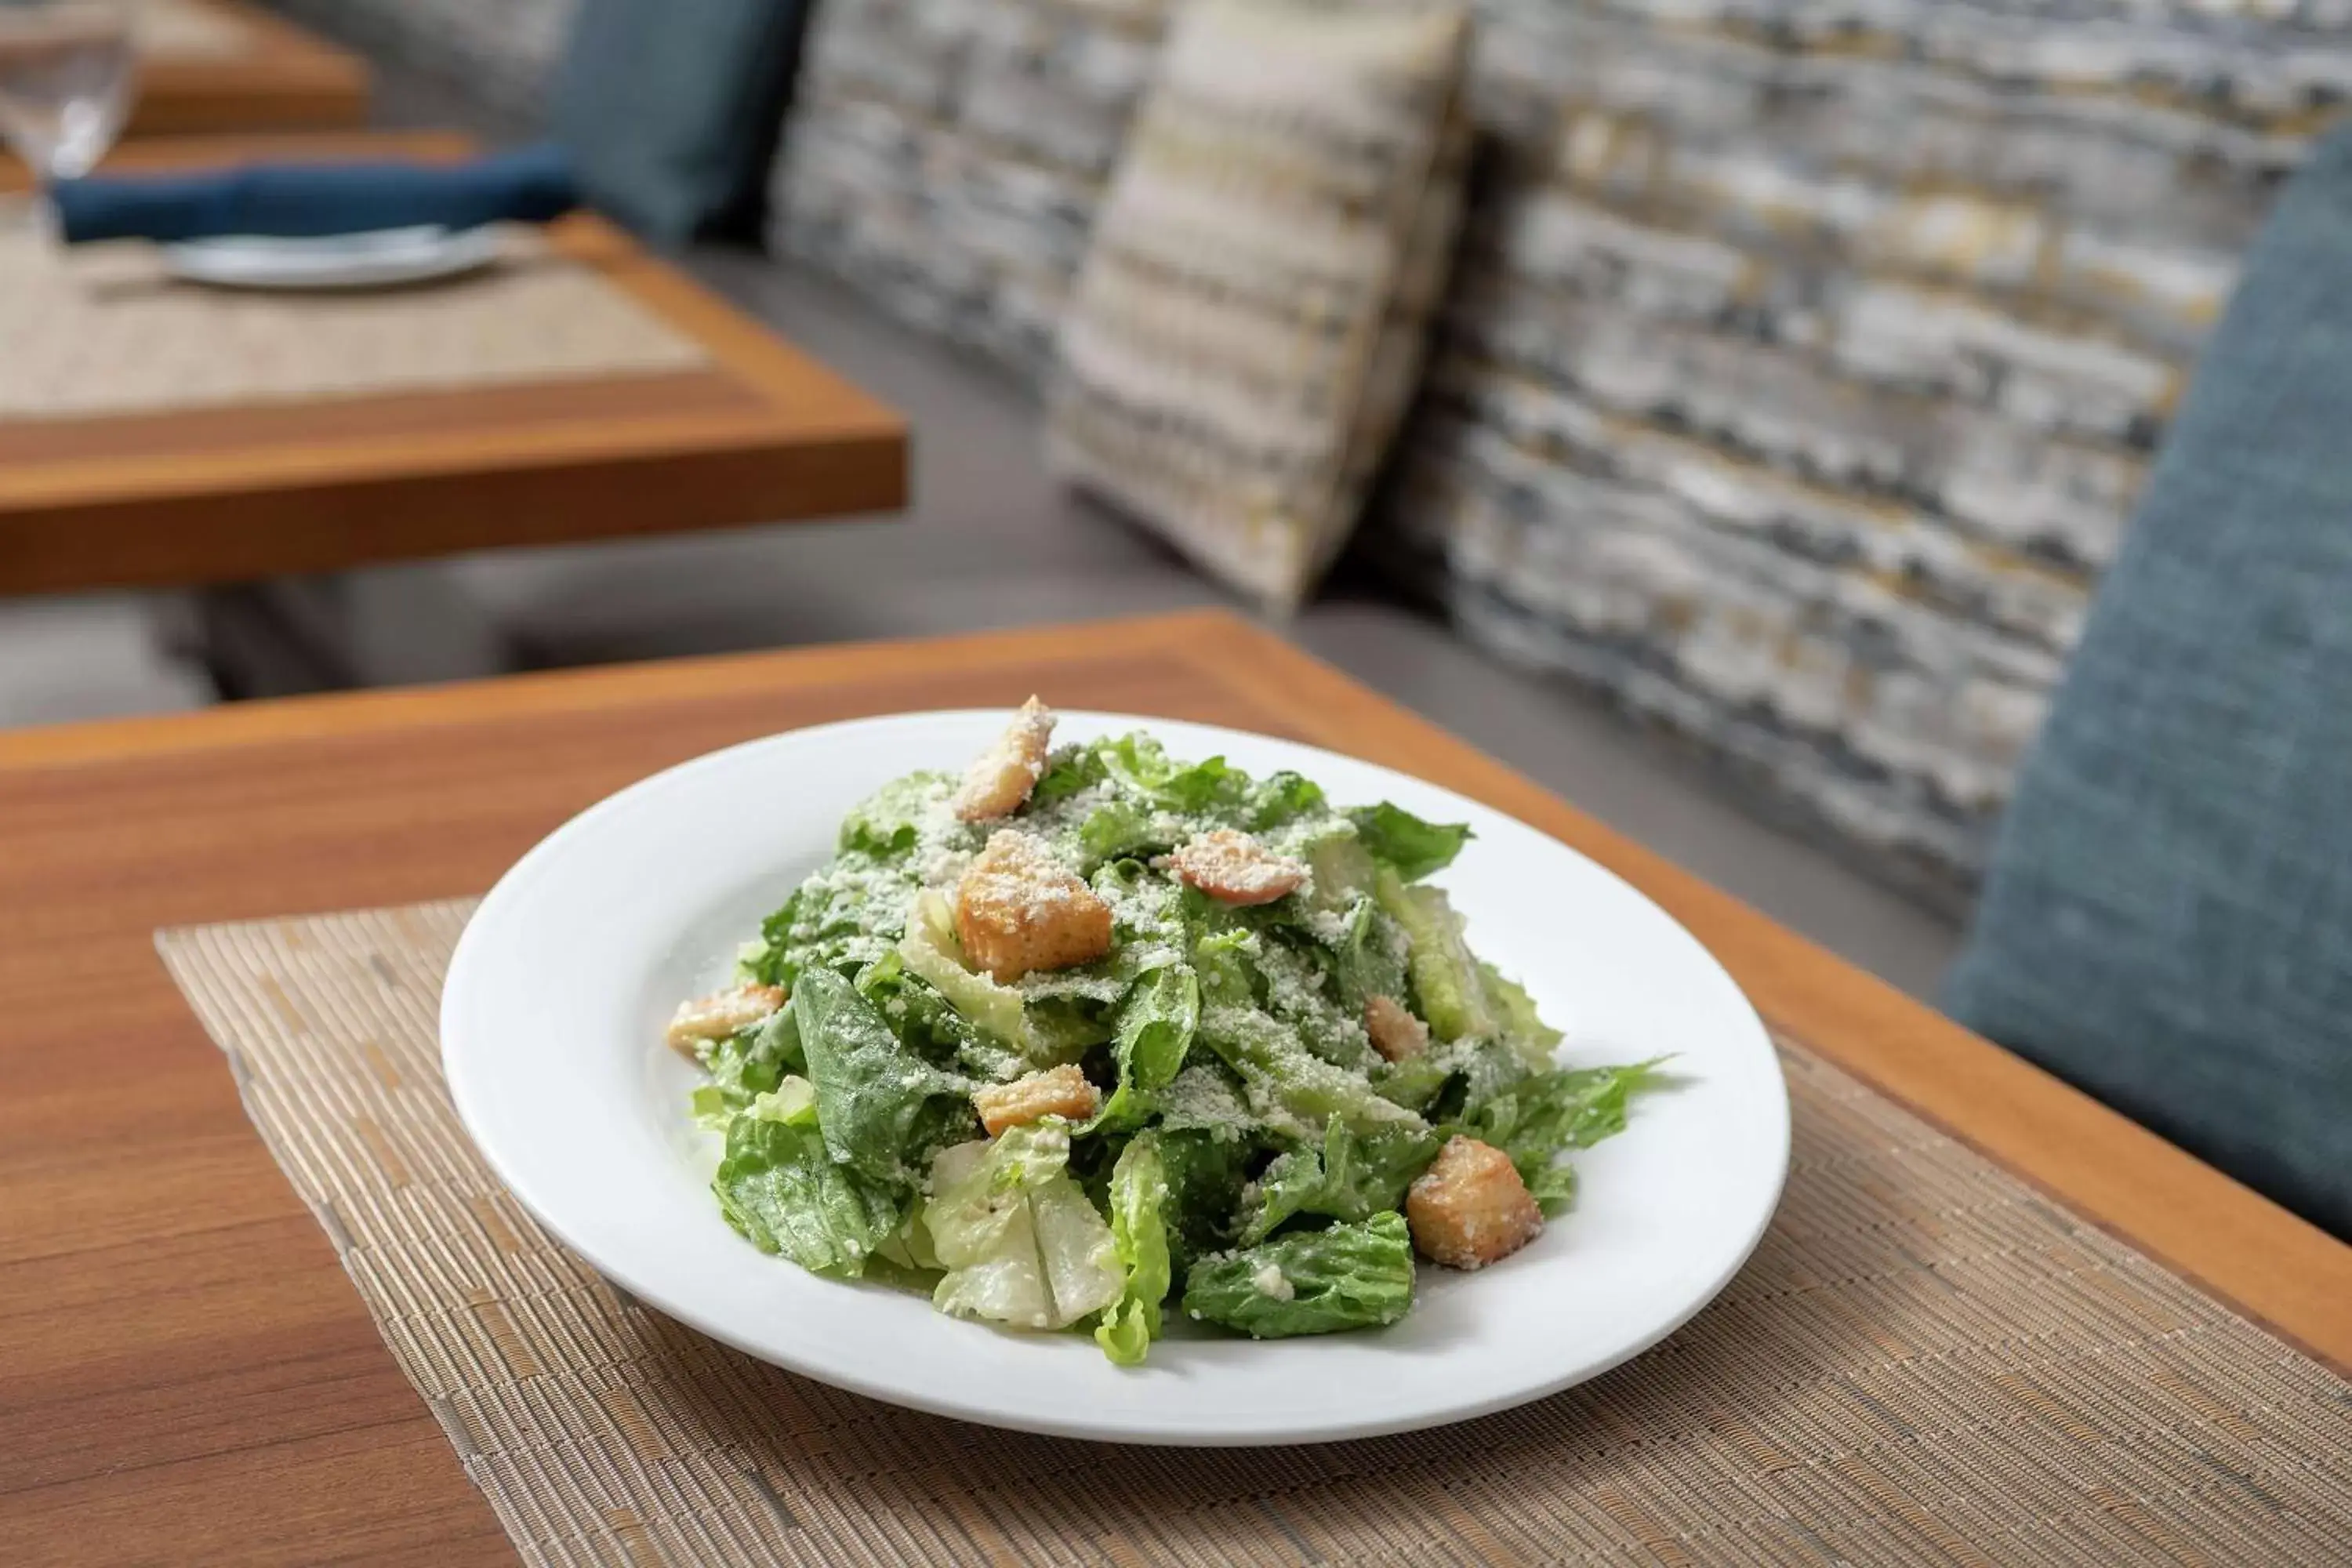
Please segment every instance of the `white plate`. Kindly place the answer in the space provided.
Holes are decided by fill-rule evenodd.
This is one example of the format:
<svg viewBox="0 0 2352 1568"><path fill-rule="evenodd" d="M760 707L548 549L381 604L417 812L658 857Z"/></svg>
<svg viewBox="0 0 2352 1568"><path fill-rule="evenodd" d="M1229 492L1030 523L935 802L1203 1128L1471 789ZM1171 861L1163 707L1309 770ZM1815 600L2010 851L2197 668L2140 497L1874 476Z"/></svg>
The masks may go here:
<svg viewBox="0 0 2352 1568"><path fill-rule="evenodd" d="M226 237L178 243L162 247L169 271L184 279L222 287L286 290L336 290L399 286L465 274L493 263L502 252L499 231L491 226L455 231L430 226L318 237Z"/></svg>
<svg viewBox="0 0 2352 1568"><path fill-rule="evenodd" d="M1361 1436L1425 1426L1510 1406L1592 1376L1654 1344L1711 1300L1744 1262L1770 1217L1785 1175L1790 1140L1787 1090L1764 1028L1732 981L1690 935L1630 886L1535 829L1439 787L1341 755L1234 731L1109 714L1065 713L1057 741L1148 728L1178 757L1221 755L1254 773L1296 768L1344 805L1388 799L1432 819L1471 822L1477 836L1440 879L1466 916L1476 951L1527 983L1576 1063L1614 1062L1673 1053L1682 1085L1639 1100L1629 1131L1580 1155L1580 1201L1522 1253L1475 1276L1424 1266L1416 1310L1392 1329L1270 1342L1192 1335L1163 1341L1142 1369L1113 1367L1087 1336L1015 1334L938 1314L919 1296L823 1279L756 1250L727 1226L707 1187L718 1152L687 1110L694 1070L662 1044L662 1026L677 1001L722 982L738 947L802 878L831 856L839 820L875 787L920 767L960 767L1003 728L1000 712L940 712L877 719L784 733L691 761L615 795L552 834L499 881L464 933L447 977L442 1016L444 1066L457 1110L499 1178L562 1241L640 1300L752 1355L878 1399L996 1426L1097 1439L1192 1445L1263 1444Z"/></svg>

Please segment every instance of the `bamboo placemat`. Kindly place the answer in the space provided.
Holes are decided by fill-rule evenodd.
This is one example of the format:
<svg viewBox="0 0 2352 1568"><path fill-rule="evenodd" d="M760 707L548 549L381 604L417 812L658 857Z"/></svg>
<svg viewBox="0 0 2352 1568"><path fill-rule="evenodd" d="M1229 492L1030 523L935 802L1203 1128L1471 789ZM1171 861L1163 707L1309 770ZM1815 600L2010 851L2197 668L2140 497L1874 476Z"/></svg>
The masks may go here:
<svg viewBox="0 0 2352 1568"><path fill-rule="evenodd" d="M1307 1447L1217 1452L1133 1449L1015 1436L893 1409L753 1362L642 1308L553 1243L490 1178L445 1098L435 1035L438 989L469 901L163 932L163 956L225 1054L261 1135L328 1233L387 1342L529 1563L1112 1563L2318 1564L2347 1562L2352 1538L2352 1386L1788 1040L1782 1041L1796 1114L1793 1168L1778 1219L1752 1261L1717 1302L1663 1345L1605 1377L1519 1410L1415 1436Z"/></svg>
<svg viewBox="0 0 2352 1568"><path fill-rule="evenodd" d="M149 247L110 246L65 252L0 204L0 420L66 420L593 377L656 374L704 365L708 353L588 267L553 254L530 232L512 233L504 263L471 277L406 289L308 295L232 291L172 282Z"/></svg>

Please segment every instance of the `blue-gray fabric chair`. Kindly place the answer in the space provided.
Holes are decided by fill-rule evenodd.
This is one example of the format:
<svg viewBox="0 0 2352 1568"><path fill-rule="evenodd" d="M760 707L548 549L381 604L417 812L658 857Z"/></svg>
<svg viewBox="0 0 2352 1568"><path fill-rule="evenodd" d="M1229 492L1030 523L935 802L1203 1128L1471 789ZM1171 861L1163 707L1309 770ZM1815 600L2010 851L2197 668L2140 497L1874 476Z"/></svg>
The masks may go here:
<svg viewBox="0 0 2352 1568"><path fill-rule="evenodd" d="M2120 555L2106 576L2048 723L2019 779L1969 942L1948 987L1951 1013L2340 1236L2352 1237L2352 130L2330 137L2284 190L2200 364Z"/></svg>
<svg viewBox="0 0 2352 1568"><path fill-rule="evenodd" d="M555 81L551 109L554 134L572 154L583 187L596 205L649 238L675 242L717 227L755 234L756 208L782 116L803 19L804 0L583 0Z"/></svg>

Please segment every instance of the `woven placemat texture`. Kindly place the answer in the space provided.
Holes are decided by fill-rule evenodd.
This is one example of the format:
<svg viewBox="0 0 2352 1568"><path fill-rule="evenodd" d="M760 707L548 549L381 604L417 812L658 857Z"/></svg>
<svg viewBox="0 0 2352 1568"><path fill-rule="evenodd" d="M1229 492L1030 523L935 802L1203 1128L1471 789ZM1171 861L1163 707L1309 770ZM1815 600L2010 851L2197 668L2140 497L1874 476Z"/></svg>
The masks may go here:
<svg viewBox="0 0 2352 1568"><path fill-rule="evenodd" d="M1300 1448L1158 1451L1022 1436L898 1410L780 1371L718 1345L635 1303L550 1239L490 1177L445 1097L435 1034L439 986L468 901L163 932L163 959L223 1050L262 1137L327 1231L390 1346L530 1563L1550 1563L2316 1564L2344 1562L2352 1532L2352 1386L1790 1041L1781 1043L1795 1109L1795 1160L1780 1215L1750 1264L1714 1305L1660 1347L1605 1377L1519 1410L1415 1436Z"/></svg>
<svg viewBox="0 0 2352 1568"><path fill-rule="evenodd" d="M425 288L303 295L220 290L170 281L149 247L113 246L67 253L5 211L0 215L0 420L73 419L679 371L706 363L707 352L587 267L553 255L529 231L509 236L508 260L488 271Z"/></svg>

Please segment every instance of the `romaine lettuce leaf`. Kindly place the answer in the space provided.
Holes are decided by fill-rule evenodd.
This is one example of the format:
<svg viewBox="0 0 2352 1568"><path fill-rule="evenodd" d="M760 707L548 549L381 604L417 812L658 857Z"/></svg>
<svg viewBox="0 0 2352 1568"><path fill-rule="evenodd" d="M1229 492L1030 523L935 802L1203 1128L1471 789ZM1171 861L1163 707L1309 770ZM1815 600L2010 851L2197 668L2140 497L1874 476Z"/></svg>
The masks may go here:
<svg viewBox="0 0 2352 1568"><path fill-rule="evenodd" d="M947 1270L933 1297L940 1310L1033 1329L1061 1329L1118 1300L1128 1279L1112 1230L1067 1172L1070 1145L1067 1126L1051 1120L1009 1130L996 1140L971 1142L942 1150L931 1166L931 1194L921 1213L937 1259Z"/></svg>
<svg viewBox="0 0 2352 1568"><path fill-rule="evenodd" d="M848 850L806 878L783 906L762 922L761 945L743 958L742 972L756 982L793 989L803 971L821 966L850 974L884 955L903 933L908 908L919 884L913 855L878 857L862 850Z"/></svg>
<svg viewBox="0 0 2352 1568"><path fill-rule="evenodd" d="M1549 1069L1470 1099L1459 1119L1438 1130L1445 1136L1460 1133L1486 1142L1507 1152L1531 1191L1550 1213L1573 1196L1575 1178L1555 1159L1567 1150L1586 1148L1625 1129L1631 1096L1658 1084L1663 1058L1641 1063L1612 1067Z"/></svg>
<svg viewBox="0 0 2352 1568"><path fill-rule="evenodd" d="M1132 988L1118 1012L1112 1045L1118 1078L1116 1089L1094 1125L1113 1130L1138 1124L1150 1112L1152 1094L1171 1082L1182 1067L1198 1026L1201 995L1196 976L1188 966L1175 965L1149 973Z"/></svg>
<svg viewBox="0 0 2352 1568"><path fill-rule="evenodd" d="M1392 1102L1425 1117L1455 1074L1454 1066L1433 1053L1426 1052L1394 1062L1376 1064L1370 1074L1374 1091Z"/></svg>
<svg viewBox="0 0 2352 1568"><path fill-rule="evenodd" d="M1190 1268L1181 1306L1187 1316L1267 1339L1328 1332L1393 1323L1411 1309L1415 1269L1408 1228L1402 1215L1386 1210L1363 1222L1293 1234L1197 1263Z"/></svg>
<svg viewBox="0 0 2352 1568"><path fill-rule="evenodd" d="M1382 1127L1360 1136L1345 1121L1335 1119L1328 1124L1321 1147L1303 1146L1282 1152L1258 1177L1241 1235L1244 1243L1256 1244L1296 1215L1314 1215L1358 1222L1402 1205L1409 1184L1427 1168L1441 1144L1434 1132L1414 1126Z"/></svg>
<svg viewBox="0 0 2352 1568"><path fill-rule="evenodd" d="M1284 770L1249 784L1245 792L1244 826L1253 831L1263 832L1289 824L1323 810L1327 804L1324 791L1313 782L1294 772Z"/></svg>
<svg viewBox="0 0 2352 1568"><path fill-rule="evenodd" d="M1025 808L1032 810L1045 806L1102 782L1107 775L1101 757L1093 744L1073 743L1054 750L1049 755L1047 765L1032 790Z"/></svg>
<svg viewBox="0 0 2352 1568"><path fill-rule="evenodd" d="M1380 907L1404 929L1410 946L1408 971L1420 1013L1441 1041L1499 1034L1499 1023L1485 994L1482 975L1464 940L1461 921L1443 892L1434 888L1408 888L1391 868L1383 865L1375 887Z"/></svg>
<svg viewBox="0 0 2352 1568"><path fill-rule="evenodd" d="M900 950L894 950L856 973L856 985L879 1010L906 1045L935 1064L984 1081L1004 1080L1019 1075L1024 1059L982 1031L958 1012L940 991L908 967Z"/></svg>
<svg viewBox="0 0 2352 1568"><path fill-rule="evenodd" d="M908 1186L937 1148L968 1135L977 1125L964 1080L938 1069L905 1046L874 1005L847 980L829 969L805 972L791 1001L808 1062L824 1142L836 1160L878 1184Z"/></svg>
<svg viewBox="0 0 2352 1568"><path fill-rule="evenodd" d="M1346 814L1356 826L1360 842L1373 857L1390 866L1404 882L1416 882L1452 863L1473 833L1466 825L1434 825L1389 803L1353 809Z"/></svg>
<svg viewBox="0 0 2352 1568"><path fill-rule="evenodd" d="M1331 1064L1308 1051L1293 1025L1253 1006L1215 1005L1203 1008L1197 1038L1235 1071L1241 1080L1247 1103L1259 1120L1279 1127L1320 1128L1336 1116L1361 1133L1387 1125L1424 1127L1417 1114L1380 1095L1365 1074Z"/></svg>
<svg viewBox="0 0 2352 1568"><path fill-rule="evenodd" d="M1622 1131L1627 1124L1629 1101L1633 1094L1661 1086L1663 1074L1658 1070L1669 1058L1659 1057L1636 1064L1599 1068L1559 1069L1559 1100L1564 1109L1560 1116L1563 1147L1583 1149Z"/></svg>
<svg viewBox="0 0 2352 1568"><path fill-rule="evenodd" d="M758 1095L774 1089L785 1075L806 1067L793 1012L787 1006L749 1030L703 1045L697 1055L710 1081L694 1090L694 1110L719 1129L733 1113L747 1108Z"/></svg>
<svg viewBox="0 0 2352 1568"><path fill-rule="evenodd" d="M1359 1014L1368 999L1379 994L1402 1003L1406 995L1406 943L1396 922L1381 910L1375 900L1366 895L1356 899L1347 907L1345 932L1330 952L1334 980L1342 1000Z"/></svg>
<svg viewBox="0 0 2352 1568"><path fill-rule="evenodd" d="M918 841L922 820L956 784L951 775L938 772L918 772L886 784L847 814L839 831L837 847L842 852L862 852L880 861L896 862L912 852Z"/></svg>
<svg viewBox="0 0 2352 1568"><path fill-rule="evenodd" d="M797 1075L787 1075L780 1082L776 1089L760 1094L742 1114L755 1119L810 1127L818 1124L814 1085L810 1080Z"/></svg>
<svg viewBox="0 0 2352 1568"><path fill-rule="evenodd" d="M1236 1007L1255 1005L1255 979L1248 951L1256 937L1244 928L1213 929L1196 917L1196 906L1206 901L1189 889L1184 898L1188 923L1197 934L1192 944L1193 964L1204 1005Z"/></svg>
<svg viewBox="0 0 2352 1568"><path fill-rule="evenodd" d="M859 1277L868 1258L898 1231L903 1216L900 1200L891 1189L830 1158L823 1136L810 1119L774 1118L745 1112L730 1125L726 1152L712 1185L729 1223L764 1251L782 1254L814 1272L845 1278Z"/></svg>
<svg viewBox="0 0 2352 1568"><path fill-rule="evenodd" d="M1358 1074L1365 1073L1377 1059L1363 1025L1362 1002L1347 1002L1335 994L1330 952L1303 930L1288 927L1265 929L1251 957L1265 983L1265 1010L1289 1026L1306 1049L1328 1063Z"/></svg>
<svg viewBox="0 0 2352 1568"><path fill-rule="evenodd" d="M1161 1211L1172 1253L1179 1262L1209 1254L1232 1244L1248 1163L1258 1144L1230 1127L1199 1127L1160 1131L1156 1132L1160 1160L1170 1193Z"/></svg>
<svg viewBox="0 0 2352 1568"><path fill-rule="evenodd" d="M1540 1070L1549 1068L1563 1035L1542 1020L1528 992L1488 963L1481 960L1476 967L1486 995L1501 1025L1505 1039L1530 1067Z"/></svg>
<svg viewBox="0 0 2352 1568"><path fill-rule="evenodd" d="M1166 810L1190 814L1213 812L1223 816L1236 816L1245 804L1251 785L1250 777L1216 756L1189 766L1171 760L1157 740L1139 732L1098 742L1096 752L1106 773L1125 792Z"/></svg>
<svg viewBox="0 0 2352 1568"><path fill-rule="evenodd" d="M1083 856L1082 868L1089 872L1103 862L1172 847L1169 835L1155 828L1152 815L1133 800L1114 799L1094 809L1078 826L1076 838Z"/></svg>
<svg viewBox="0 0 2352 1568"><path fill-rule="evenodd" d="M1162 1304L1172 1280L1168 1235L1163 1215L1170 1191L1156 1134L1147 1132L1129 1142L1113 1169L1108 1191L1110 1225L1126 1279L1119 1299L1105 1310L1094 1336L1111 1361L1123 1365L1140 1364L1162 1329Z"/></svg>
<svg viewBox="0 0 2352 1568"><path fill-rule="evenodd" d="M952 909L941 894L926 891L918 897L897 952L908 969L935 987L967 1021L1024 1058L1029 1054L1023 997L1018 991L964 966L954 928Z"/></svg>
<svg viewBox="0 0 2352 1568"><path fill-rule="evenodd" d="M1352 825L1339 818L1332 830L1315 837L1302 851L1312 873L1312 898L1318 907L1328 910L1347 909L1356 900L1371 895L1379 865L1364 848Z"/></svg>

